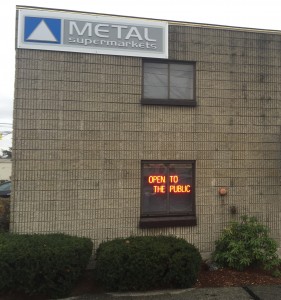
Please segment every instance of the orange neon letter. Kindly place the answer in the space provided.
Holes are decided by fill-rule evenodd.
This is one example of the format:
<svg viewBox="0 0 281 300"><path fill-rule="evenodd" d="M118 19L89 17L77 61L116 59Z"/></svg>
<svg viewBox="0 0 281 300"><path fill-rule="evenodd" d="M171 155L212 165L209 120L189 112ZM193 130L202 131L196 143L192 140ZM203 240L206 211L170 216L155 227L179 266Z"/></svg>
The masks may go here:
<svg viewBox="0 0 281 300"><path fill-rule="evenodd" d="M166 177L164 176L152 175L148 177L148 182L151 183L156 183L154 182L159 183L166 183Z"/></svg>
<svg viewBox="0 0 281 300"><path fill-rule="evenodd" d="M190 190L191 186L189 185L170 185L169 190L170 193L191 193L191 188Z"/></svg>
<svg viewBox="0 0 281 300"><path fill-rule="evenodd" d="M165 186L163 185L159 186L153 186L153 192L156 193L165 193L166 191L165 190Z"/></svg>
<svg viewBox="0 0 281 300"><path fill-rule="evenodd" d="M174 176L170 176L170 183L177 183L179 181L179 177L176 175Z"/></svg>

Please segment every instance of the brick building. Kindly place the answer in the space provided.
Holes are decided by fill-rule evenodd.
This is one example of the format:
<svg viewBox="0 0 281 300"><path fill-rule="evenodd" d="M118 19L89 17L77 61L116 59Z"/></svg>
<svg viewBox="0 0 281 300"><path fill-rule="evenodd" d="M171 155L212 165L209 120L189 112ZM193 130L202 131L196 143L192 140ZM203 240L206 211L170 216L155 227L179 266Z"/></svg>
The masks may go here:
<svg viewBox="0 0 281 300"><path fill-rule="evenodd" d="M280 124L281 116L281 32L274 31L111 16L24 7L18 7L18 40L16 52L16 79L15 83L13 161L12 231L23 233L63 232L92 238L96 247L104 240L133 235L175 235L184 238L198 247L204 256L214 250L214 242L227 224L245 214L256 217L271 229L271 235L281 244L281 164ZM52 28L63 23L72 36L61 35ZM41 29L42 39L35 30L42 20ZM75 39L80 48L71 49ZM86 33L92 46L86 45ZM58 48L68 39L68 44L63 48ZM132 49L134 43L139 43L137 49Z"/></svg>

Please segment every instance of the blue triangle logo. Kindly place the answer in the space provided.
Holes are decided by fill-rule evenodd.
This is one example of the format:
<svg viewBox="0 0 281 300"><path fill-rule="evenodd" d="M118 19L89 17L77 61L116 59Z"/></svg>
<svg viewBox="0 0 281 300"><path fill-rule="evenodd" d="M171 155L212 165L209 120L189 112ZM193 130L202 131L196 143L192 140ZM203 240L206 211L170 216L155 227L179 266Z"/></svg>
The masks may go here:
<svg viewBox="0 0 281 300"><path fill-rule="evenodd" d="M25 17L25 23L24 21L25 26L24 31L24 41L30 43L44 43L57 44L61 44L61 20L59 19L44 18L30 17Z"/></svg>

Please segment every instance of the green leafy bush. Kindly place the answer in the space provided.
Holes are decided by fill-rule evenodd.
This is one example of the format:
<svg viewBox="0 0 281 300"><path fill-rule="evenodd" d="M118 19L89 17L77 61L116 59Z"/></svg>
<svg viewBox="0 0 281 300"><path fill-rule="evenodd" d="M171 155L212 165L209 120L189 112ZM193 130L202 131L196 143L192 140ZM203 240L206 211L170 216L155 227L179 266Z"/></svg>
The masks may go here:
<svg viewBox="0 0 281 300"><path fill-rule="evenodd" d="M38 235L20 235L4 233L0 235L0 291L19 290L29 294L42 294L53 297L61 297L67 295L70 290L88 264L92 251L92 241L87 238L69 236L62 234Z"/></svg>
<svg viewBox="0 0 281 300"><path fill-rule="evenodd" d="M123 239L117 239L102 243L99 247L96 254L96 276L107 290L115 291L138 290L145 290L159 288L184 288L191 287L196 281L201 263L201 257L199 252L195 247L184 240L174 237L169 237L159 236L157 237L131 237Z"/></svg>
<svg viewBox="0 0 281 300"><path fill-rule="evenodd" d="M269 229L265 226L259 223L255 217L242 216L242 222L233 222L230 227L224 230L220 239L216 241L216 246L213 254L213 258L219 265L233 268L239 270L243 270L245 267L256 264L261 264L265 269L270 270L274 269L280 262L277 253L277 242L269 237Z"/></svg>

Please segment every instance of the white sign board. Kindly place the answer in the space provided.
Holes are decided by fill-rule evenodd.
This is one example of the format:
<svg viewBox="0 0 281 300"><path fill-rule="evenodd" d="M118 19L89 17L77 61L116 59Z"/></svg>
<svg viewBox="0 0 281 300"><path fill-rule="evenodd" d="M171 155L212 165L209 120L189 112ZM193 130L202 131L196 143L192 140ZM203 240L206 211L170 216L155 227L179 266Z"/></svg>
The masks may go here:
<svg viewBox="0 0 281 300"><path fill-rule="evenodd" d="M17 48L59 51L89 53L143 57L168 58L168 23L164 21L142 20L130 18L80 14L67 12L58 12L39 10L19 9L18 14L18 25Z"/></svg>

